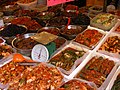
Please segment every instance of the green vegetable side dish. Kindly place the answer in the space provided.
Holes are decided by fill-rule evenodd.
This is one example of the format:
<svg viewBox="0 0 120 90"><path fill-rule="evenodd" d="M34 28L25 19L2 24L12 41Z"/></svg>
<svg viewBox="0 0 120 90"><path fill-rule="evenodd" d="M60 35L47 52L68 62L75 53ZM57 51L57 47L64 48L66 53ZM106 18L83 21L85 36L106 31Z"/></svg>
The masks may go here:
<svg viewBox="0 0 120 90"><path fill-rule="evenodd" d="M81 51L76 50L72 48L69 47L67 48L60 53L55 56L54 57L50 59L49 63L50 63L65 70L68 71L71 69L77 59L81 57L85 54L85 51L81 50Z"/></svg>
<svg viewBox="0 0 120 90"><path fill-rule="evenodd" d="M107 15L106 13L105 15L103 14L101 15L99 15L97 19L96 17L96 21L95 19L94 23L99 23L106 27L110 26L112 22L112 21L115 17L113 15L109 14Z"/></svg>
<svg viewBox="0 0 120 90"><path fill-rule="evenodd" d="M120 72L119 75L118 75L116 80L115 81L113 86L111 90L120 90Z"/></svg>
<svg viewBox="0 0 120 90"><path fill-rule="evenodd" d="M105 30L109 30L114 26L117 21L117 17L114 15L107 13L102 13L104 14L99 14L91 20L91 24L90 22L91 26L92 26Z"/></svg>

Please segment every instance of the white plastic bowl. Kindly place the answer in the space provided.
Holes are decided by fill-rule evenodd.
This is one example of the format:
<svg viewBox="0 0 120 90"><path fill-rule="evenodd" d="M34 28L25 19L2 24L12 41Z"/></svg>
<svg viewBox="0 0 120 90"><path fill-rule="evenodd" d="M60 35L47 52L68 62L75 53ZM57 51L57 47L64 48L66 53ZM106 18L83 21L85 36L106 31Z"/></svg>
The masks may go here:
<svg viewBox="0 0 120 90"><path fill-rule="evenodd" d="M37 3L37 0L34 1L30 3L22 3L18 1L17 4L23 9L28 10L32 7L36 7Z"/></svg>

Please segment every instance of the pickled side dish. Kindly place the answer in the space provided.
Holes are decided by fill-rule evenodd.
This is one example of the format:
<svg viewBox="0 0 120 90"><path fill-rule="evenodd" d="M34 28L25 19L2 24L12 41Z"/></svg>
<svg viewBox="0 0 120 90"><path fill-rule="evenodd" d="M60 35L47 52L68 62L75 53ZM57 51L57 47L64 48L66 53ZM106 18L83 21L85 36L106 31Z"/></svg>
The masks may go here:
<svg viewBox="0 0 120 90"><path fill-rule="evenodd" d="M107 59L109 58L104 58L100 56L101 57L96 57L96 56L92 58L86 65L77 75L76 77L79 78L85 79L85 80L93 82L97 85L98 88L101 86L106 79L107 77L110 73L112 69L115 65L114 61Z"/></svg>
<svg viewBox="0 0 120 90"><path fill-rule="evenodd" d="M76 50L70 47L67 48L60 53L50 59L49 62L50 63L65 70L68 71L70 70L75 63L75 61L81 57L85 54L85 51L81 50Z"/></svg>

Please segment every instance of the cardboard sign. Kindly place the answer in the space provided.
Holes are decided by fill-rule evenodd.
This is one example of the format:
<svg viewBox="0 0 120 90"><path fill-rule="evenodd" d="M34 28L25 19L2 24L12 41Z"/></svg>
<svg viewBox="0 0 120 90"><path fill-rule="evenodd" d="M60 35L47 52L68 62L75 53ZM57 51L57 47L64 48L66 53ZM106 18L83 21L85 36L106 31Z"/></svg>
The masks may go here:
<svg viewBox="0 0 120 90"><path fill-rule="evenodd" d="M75 0L47 0L47 6L52 6L63 3L73 1Z"/></svg>

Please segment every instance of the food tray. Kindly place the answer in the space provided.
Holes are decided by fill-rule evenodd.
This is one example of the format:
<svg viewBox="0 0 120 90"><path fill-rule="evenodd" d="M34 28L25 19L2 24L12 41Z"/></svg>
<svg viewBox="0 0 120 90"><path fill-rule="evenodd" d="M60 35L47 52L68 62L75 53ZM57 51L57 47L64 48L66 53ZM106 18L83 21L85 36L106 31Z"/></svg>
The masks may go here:
<svg viewBox="0 0 120 90"><path fill-rule="evenodd" d="M117 22L117 16L107 13L101 13L103 14L99 14L94 17L90 22L90 25L94 27L96 27L102 29L106 31L109 31Z"/></svg>
<svg viewBox="0 0 120 90"><path fill-rule="evenodd" d="M73 41L73 43L76 43L77 45L81 45L85 47L86 48L91 49L91 50L95 48L98 43L102 40L106 33L107 32L104 32L99 29L94 28L92 27L88 27L86 30L76 36L76 37ZM85 42L86 40L86 44ZM94 32L93 33L93 31L94 31ZM88 36L88 34L89 34L89 35ZM81 38L80 39L80 37L81 37ZM98 37L98 38L97 39L97 37ZM83 41L83 42L82 43L82 41ZM94 41L94 42L93 43L93 41Z"/></svg>
<svg viewBox="0 0 120 90"><path fill-rule="evenodd" d="M27 68L30 66L20 66L19 64L12 61L13 59L13 54L10 55L10 56L5 59L3 60L5 61L0 62L0 89L3 89L8 87L9 81L10 83L12 79L13 80L17 78L18 76L19 75ZM29 57L24 57L27 58Z"/></svg>
<svg viewBox="0 0 120 90"><path fill-rule="evenodd" d="M81 79L75 78L68 80L61 85L57 90L59 90L64 89L62 88L69 90L67 89L72 90L76 90L76 88L79 88L79 90L85 90L83 89L88 90L97 90L96 85L94 83L86 81ZM67 86L67 87L66 88L66 86Z"/></svg>
<svg viewBox="0 0 120 90"><path fill-rule="evenodd" d="M42 88L44 90L49 90L47 89L53 90L60 86L63 81L64 78L60 71L55 67L52 65L45 63L40 63L39 65L30 69L27 69L22 72L15 80L12 80L9 84L9 88L7 89L11 89L13 90L18 89L22 89L26 90L24 89L28 90L29 89L34 90L34 85L36 89L40 90Z"/></svg>
<svg viewBox="0 0 120 90"><path fill-rule="evenodd" d="M107 87L106 90L111 90L114 84L116 79L117 79L117 77L120 73L120 65L114 74ZM120 86L119 89L116 90L119 90L120 88ZM112 89L115 90L117 89Z"/></svg>
<svg viewBox="0 0 120 90"><path fill-rule="evenodd" d="M52 56L48 62L49 63L50 63L58 67L63 74L68 75L81 63L88 54L89 52L89 50L79 46L75 45L71 43L69 43L69 44L62 47L58 49L57 50ZM57 59L59 61L55 62L57 61L53 61ZM62 57L66 58L64 59L60 57ZM71 59L71 64L70 62ZM64 60L66 61L63 61Z"/></svg>
<svg viewBox="0 0 120 90"><path fill-rule="evenodd" d="M5 44L1 45L0 46L0 50L1 50L0 54L1 58L0 56L0 62L4 61L6 59L12 54L16 52L16 50L9 45Z"/></svg>
<svg viewBox="0 0 120 90"><path fill-rule="evenodd" d="M116 33L111 32L113 33L109 33L102 43L101 44L101 45L97 51L104 54L117 58L120 58L120 55L119 52L120 54L119 49L120 51L119 47L119 43L120 39L119 41L120 37L119 38L120 34ZM108 39L110 39L109 42L108 44ZM111 39L111 43L110 41ZM117 39L117 40L116 41L116 39ZM104 45L104 46L103 47L103 45ZM108 46L109 45L111 46ZM109 47L110 47L110 48L109 49ZM106 49L106 50L105 51L105 49ZM109 50L109 51L108 52L108 50Z"/></svg>
<svg viewBox="0 0 120 90"><path fill-rule="evenodd" d="M104 59L108 58L109 60L115 64L113 68L111 68L111 70L107 77L102 84L102 86L101 84L99 88L98 86L96 87L100 90L104 90L107 86L111 78L118 67L119 63L118 65L119 60L112 57L107 56L103 54L92 52L94 53L89 54L87 58L85 58L85 60L70 74L72 75L68 75L70 76L66 78L70 78L68 79L75 77L76 78L79 72L81 72L83 70L84 66L86 66L89 61L94 57L96 56L99 57L103 57ZM99 66L97 66L96 71L98 67ZM96 75L98 74L95 74L92 76ZM94 80L92 79L90 80L88 81ZM100 77L96 78L99 79L99 78ZM88 75L83 75L86 76ZM105 64L104 62L103 64ZM88 78L90 79L90 77ZM99 63L98 62L98 64L99 64ZM111 65L111 64L110 63L110 65ZM108 65L108 67L109 67L109 66ZM101 68L100 67L100 69L101 69ZM87 73L88 73L88 72L87 71ZM87 80L87 79L86 78L86 80ZM97 84L96 83L96 85L97 85Z"/></svg>
<svg viewBox="0 0 120 90"><path fill-rule="evenodd" d="M111 31L112 32L119 33L120 35L120 20L118 20L118 21L114 27Z"/></svg>

